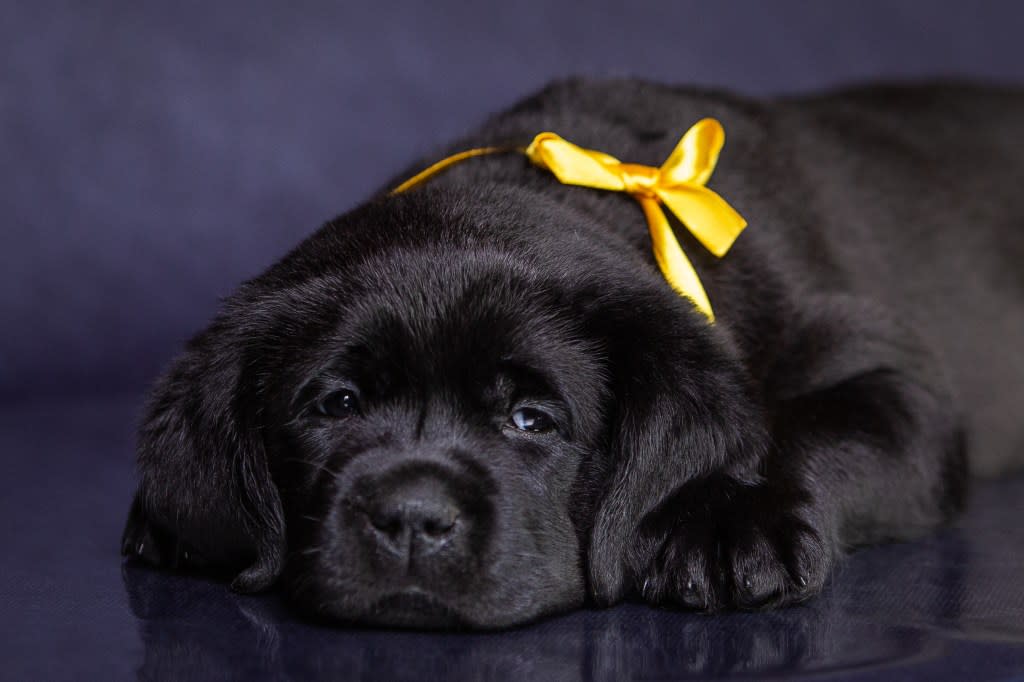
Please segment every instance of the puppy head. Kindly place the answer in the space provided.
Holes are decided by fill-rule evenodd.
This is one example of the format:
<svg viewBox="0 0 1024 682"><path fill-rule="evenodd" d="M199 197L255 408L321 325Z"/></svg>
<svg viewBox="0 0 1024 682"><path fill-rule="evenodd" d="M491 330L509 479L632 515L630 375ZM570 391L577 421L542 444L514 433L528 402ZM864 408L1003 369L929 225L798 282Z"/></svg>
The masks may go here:
<svg viewBox="0 0 1024 682"><path fill-rule="evenodd" d="M442 192L425 191L368 205L323 229L263 276L245 285L159 384L139 441L142 481L125 536L125 551L161 563L182 563L239 571L234 586L245 591L264 588L280 578L298 605L325 618L386 625L500 627L583 604L588 595L606 604L624 596L650 551L635 536L639 522L684 483L720 467L742 468L752 455L749 422L756 420L740 371L721 335L643 266L580 236L587 222L563 209L496 189L485 210Z"/></svg>

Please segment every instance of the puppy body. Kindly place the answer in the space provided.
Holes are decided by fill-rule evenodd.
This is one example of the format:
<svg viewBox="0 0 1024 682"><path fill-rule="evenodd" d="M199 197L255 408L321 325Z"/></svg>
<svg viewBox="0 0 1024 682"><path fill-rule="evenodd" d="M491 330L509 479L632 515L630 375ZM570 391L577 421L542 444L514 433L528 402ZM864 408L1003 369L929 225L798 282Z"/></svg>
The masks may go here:
<svg viewBox="0 0 1024 682"><path fill-rule="evenodd" d="M1024 227L1024 122L1024 95L1015 90L994 90L964 85L866 87L818 96L762 101L633 81L596 83L575 81L554 85L489 123L482 133L456 143L449 150L498 141L523 144L536 131L551 129L581 146L604 150L630 162L659 166L686 126L706 115L722 120L728 140L710 185L733 204L751 225L734 251L719 262L683 231L677 231L689 257L694 260L720 317L740 338L753 337L752 346L766 346L762 316L751 315L750 306L765 307L781 318L820 295L838 294L859 299L898 321L939 357L937 372L949 372L962 410L970 422L972 470L989 475L1024 462L1021 400L1024 383ZM650 267L650 244L632 203L618 196L542 184L551 179L538 172L536 188L595 216L600 230L620 232ZM449 181L472 182L471 176L513 181L506 175L477 164L453 169ZM622 211L609 216L609 203ZM756 357L747 364L764 367Z"/></svg>
<svg viewBox="0 0 1024 682"><path fill-rule="evenodd" d="M558 83L495 118L449 150L526 142L544 129L631 162L659 166L687 126L708 115L723 122L728 140L710 184L751 223L726 257L718 261L677 225L676 235L701 276L718 319L714 326L666 284L653 260L643 214L629 196L564 185L516 153L467 160L404 196L384 195L326 225L268 272L243 286L158 384L140 436L141 485L125 532L125 551L159 564L186 564L233 572L242 591L266 588L282 574L298 604L327 617L388 624L502 626L591 601L605 605L632 595L653 602L708 610L786 604L817 592L834 561L853 545L915 535L950 519L963 505L969 468L988 475L1019 466L1024 455L1020 402L1024 391L1024 201L1024 95L966 86L866 88L810 98L761 101L632 81ZM540 414L545 428L518 428Z"/></svg>

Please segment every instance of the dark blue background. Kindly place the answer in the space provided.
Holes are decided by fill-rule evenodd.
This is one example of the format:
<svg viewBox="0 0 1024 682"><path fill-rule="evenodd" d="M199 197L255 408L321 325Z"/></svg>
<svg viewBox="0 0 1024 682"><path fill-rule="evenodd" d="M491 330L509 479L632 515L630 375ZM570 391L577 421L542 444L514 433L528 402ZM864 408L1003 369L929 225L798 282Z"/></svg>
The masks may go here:
<svg viewBox="0 0 1024 682"><path fill-rule="evenodd" d="M1024 5L1014 2L579 2L238 2L8 2L0 7L0 463L0 674L15 679L194 675L204 677L274 670L276 675L428 678L450 672L560 679L842 670L853 677L996 678L1024 670L1024 541L1019 530L1024 482L984 487L964 527L914 544L873 550L852 560L816 605L775 614L711 619L660 613L637 607L578 614L506 635L458 638L342 632L301 625L272 598L237 599L219 585L131 568L122 580L116 542L132 486L132 432L143 387L241 279L255 275L327 218L349 209L405 164L554 77L571 74L632 75L767 94L825 87L855 80L953 75L1024 83Z"/></svg>
<svg viewBox="0 0 1024 682"><path fill-rule="evenodd" d="M3 248L0 254L0 392L9 395L87 392L99 387L134 390L147 381L241 279L255 275L322 222L352 207L412 159L559 75L639 75L667 81L725 86L756 94L819 88L853 80L955 74L1024 82L1024 9L1018 3L746 1L726 2L592 0L578 3L533 0L528 2L203 2L10 2L0 21L0 51Z"/></svg>

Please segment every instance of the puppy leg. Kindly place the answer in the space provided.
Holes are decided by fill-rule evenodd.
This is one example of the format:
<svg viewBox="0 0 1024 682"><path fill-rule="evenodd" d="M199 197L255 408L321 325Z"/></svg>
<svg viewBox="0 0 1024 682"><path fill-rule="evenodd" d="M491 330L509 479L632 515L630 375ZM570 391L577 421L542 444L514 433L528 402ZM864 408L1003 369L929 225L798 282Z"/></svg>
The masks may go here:
<svg viewBox="0 0 1024 682"><path fill-rule="evenodd" d="M829 311L828 315L809 315L777 368L770 408L774 449L761 467L761 483L742 483L724 473L689 483L647 519L640 531L654 549L648 570L638 578L638 588L648 601L708 610L726 607L755 608L799 602L819 591L835 560L850 548L860 544L911 537L948 520L963 506L967 475L962 430L939 367L928 360L926 350L876 312L866 319L866 305L838 299L816 309Z"/></svg>

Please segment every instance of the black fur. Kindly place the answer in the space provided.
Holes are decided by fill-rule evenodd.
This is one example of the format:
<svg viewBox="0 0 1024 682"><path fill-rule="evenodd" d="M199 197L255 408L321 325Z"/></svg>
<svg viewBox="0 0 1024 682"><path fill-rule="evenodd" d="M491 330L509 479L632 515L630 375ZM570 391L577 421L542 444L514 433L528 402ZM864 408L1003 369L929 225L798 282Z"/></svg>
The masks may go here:
<svg viewBox="0 0 1024 682"><path fill-rule="evenodd" d="M875 87L801 99L759 100L637 82L571 81L552 85L437 155L485 144L524 144L543 129L638 164L660 165L686 127L708 115L722 120L729 138L711 183L751 224L721 262L708 254L681 228L676 232L700 273L719 319L714 326L668 286L653 263L642 210L626 195L563 185L516 153L472 159L402 196L382 195L326 225L266 273L242 286L157 385L139 437L140 485L125 532L124 551L154 563L226 573L240 592L265 589L281 578L297 604L324 618L391 625L500 627L588 603L611 604L626 598L705 610L783 605L804 600L820 589L833 564L854 545L915 536L950 519L963 507L969 470L991 474L1016 466L1024 455L1020 402L1024 390L1024 97L1020 92L965 86ZM550 415L552 430L519 431L509 415L523 407ZM360 403L353 414L324 409L324 397Z"/></svg>

